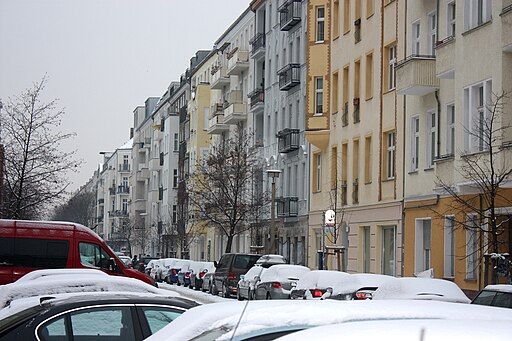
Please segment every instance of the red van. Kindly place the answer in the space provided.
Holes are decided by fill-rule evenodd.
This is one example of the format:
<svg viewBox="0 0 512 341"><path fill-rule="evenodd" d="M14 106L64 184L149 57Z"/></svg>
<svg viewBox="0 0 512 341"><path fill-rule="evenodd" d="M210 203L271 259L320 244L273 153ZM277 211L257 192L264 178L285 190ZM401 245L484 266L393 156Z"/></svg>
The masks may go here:
<svg viewBox="0 0 512 341"><path fill-rule="evenodd" d="M134 278L141 280L152 285L156 285L154 279L147 275L135 270L127 268L123 263L95 232L85 226L75 223L42 221L5 220L0 219L0 285L13 282L27 273L39 269L74 268L89 268L100 269L109 274Z"/></svg>

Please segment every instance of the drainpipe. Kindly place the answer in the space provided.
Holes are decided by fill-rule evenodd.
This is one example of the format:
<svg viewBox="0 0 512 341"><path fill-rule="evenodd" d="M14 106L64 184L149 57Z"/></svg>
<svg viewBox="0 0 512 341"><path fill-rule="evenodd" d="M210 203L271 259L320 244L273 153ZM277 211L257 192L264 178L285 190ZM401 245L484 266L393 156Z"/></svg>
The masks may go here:
<svg viewBox="0 0 512 341"><path fill-rule="evenodd" d="M401 202L402 206L402 213L401 230L402 234L401 261L401 277L405 276L404 275L404 268L405 246L405 236L406 232L405 225L405 205L404 201L406 185L406 175L407 173L405 165L406 155L405 151L406 139L405 140L406 132L406 117L407 119L406 102L407 97L408 96L404 95L403 104L403 133L404 137L402 145L402 161L403 165L402 169L403 171L402 186L402 198ZM408 2L405 0L404 9L405 13L404 20L404 48L403 55L404 59L406 58L407 44L407 14Z"/></svg>
<svg viewBox="0 0 512 341"><path fill-rule="evenodd" d="M441 131L440 125L441 121L441 104L439 98L439 90L435 90L435 96L437 103L437 151L436 155L438 158L441 154L441 145L440 141ZM440 8L439 0L437 0L436 3L436 40L439 40L439 6Z"/></svg>

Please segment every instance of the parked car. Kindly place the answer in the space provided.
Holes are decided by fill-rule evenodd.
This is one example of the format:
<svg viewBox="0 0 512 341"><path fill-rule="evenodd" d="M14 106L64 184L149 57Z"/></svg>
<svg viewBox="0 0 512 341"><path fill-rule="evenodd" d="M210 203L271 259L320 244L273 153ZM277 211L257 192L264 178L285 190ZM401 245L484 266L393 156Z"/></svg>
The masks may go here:
<svg viewBox="0 0 512 341"><path fill-rule="evenodd" d="M213 262L198 262L199 266L197 272L195 268L194 270L190 275L190 288L192 288L196 290L200 290L202 287L204 275L209 272L214 272L215 267L214 266Z"/></svg>
<svg viewBox="0 0 512 341"><path fill-rule="evenodd" d="M282 264L287 264L287 261L285 257L281 255L275 254L269 254L265 255L262 255L256 262L257 265L260 265L266 268L267 268L273 265Z"/></svg>
<svg viewBox="0 0 512 341"><path fill-rule="evenodd" d="M213 288L213 278L214 280L215 271L211 271L213 272L209 272L205 273L202 279L201 291L202 290L203 292L210 291L208 292L212 293Z"/></svg>
<svg viewBox="0 0 512 341"><path fill-rule="evenodd" d="M143 273L146 273L146 268L149 263L153 260L156 260L160 258L153 257L147 256L145 257L141 257L138 262L138 263L134 268L139 271ZM148 275L149 277L149 274Z"/></svg>
<svg viewBox="0 0 512 341"><path fill-rule="evenodd" d="M447 280L428 278L403 277L401 278L393 278L383 283L372 295L372 300L392 299L397 300L401 299L410 300L432 300L459 303L470 303L471 301L455 283Z"/></svg>
<svg viewBox="0 0 512 341"><path fill-rule="evenodd" d="M496 285L487 285L484 289L480 291L478 295L473 299L472 304L484 305L500 307L507 308L512 308L512 285L502 284Z"/></svg>
<svg viewBox="0 0 512 341"><path fill-rule="evenodd" d="M351 275L345 272L326 270L313 270L303 275L297 282L295 287L291 291L290 295L292 299L322 299L328 288L332 289L335 296L341 293L345 294L353 291L352 279Z"/></svg>
<svg viewBox="0 0 512 341"><path fill-rule="evenodd" d="M349 325L355 321L380 321L412 319L429 319L454 320L462 318L472 320L476 325L481 321L488 321L501 320L507 326L512 325L512 310L501 308L433 301L380 300L346 301L327 300L323 301L313 300L276 300L274 301L255 301L248 303L235 301L207 304L190 309L167 326L147 339L147 341L196 340L257 340L272 340L287 334L293 337L293 332L318 326L345 323ZM386 329L381 329L380 339L386 339ZM341 338L336 334L329 334L329 340ZM418 333L415 338L410 339L420 340L422 334ZM316 336L307 340L317 340ZM236 327L236 335L233 334Z"/></svg>
<svg viewBox="0 0 512 341"><path fill-rule="evenodd" d="M30 302L25 299L18 311L5 317L0 320L0 340L5 341L34 340L108 340L141 341L161 329L188 309L198 304L185 299L160 295L148 294L143 295L130 293L94 292L96 293L82 293L78 295L59 295L48 297L34 297ZM5 308L0 310L0 314L5 314ZM15 307L17 302L12 303Z"/></svg>
<svg viewBox="0 0 512 341"><path fill-rule="evenodd" d="M240 279L240 275L245 274L256 262L261 256L256 254L230 253L222 256L218 263L214 262L216 269L211 292L212 294L217 295L220 291L224 297L231 297L232 295L236 295L238 282Z"/></svg>
<svg viewBox="0 0 512 341"><path fill-rule="evenodd" d="M0 238L0 258L2 262L2 271L0 271L0 285L14 282L22 276L34 270L43 269L74 268L91 268L101 270L111 275L131 277L155 286L155 281L150 277L127 267L113 252L95 232L84 226L76 223L45 221L11 220L0 219L0 228L2 232Z"/></svg>
<svg viewBox="0 0 512 341"><path fill-rule="evenodd" d="M128 256L120 255L120 256L117 257L126 265L124 266L126 266L130 268L133 266L131 265L132 259Z"/></svg>
<svg viewBox="0 0 512 341"><path fill-rule="evenodd" d="M178 272L178 278L177 285L182 285L186 287L190 286L190 276L191 270L190 268L193 262L194 261L188 261L183 263L179 271Z"/></svg>
<svg viewBox="0 0 512 341"><path fill-rule="evenodd" d="M238 283L237 294L237 300L243 300L245 299L250 300L255 300L255 288L260 279L262 274L268 269L260 265L255 265L245 274L240 276L240 279Z"/></svg>
<svg viewBox="0 0 512 341"><path fill-rule="evenodd" d="M189 260L185 260L179 259L175 261L170 266L166 277L167 279L169 284L175 284L175 283L179 285L178 280L178 274L181 269L184 265L188 265Z"/></svg>
<svg viewBox="0 0 512 341"><path fill-rule="evenodd" d="M309 268L299 265L277 264L279 265L274 265L267 269L261 276L255 287L254 293L254 298L258 300L265 299L289 299L291 290L300 278L311 270Z"/></svg>

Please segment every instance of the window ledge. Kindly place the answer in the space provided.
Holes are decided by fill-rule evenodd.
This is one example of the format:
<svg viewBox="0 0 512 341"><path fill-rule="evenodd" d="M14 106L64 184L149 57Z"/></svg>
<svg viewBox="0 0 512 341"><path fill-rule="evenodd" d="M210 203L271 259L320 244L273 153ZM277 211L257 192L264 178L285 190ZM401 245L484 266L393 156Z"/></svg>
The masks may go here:
<svg viewBox="0 0 512 341"><path fill-rule="evenodd" d="M444 276L443 279L445 280L454 282L455 279L454 276Z"/></svg>
<svg viewBox="0 0 512 341"><path fill-rule="evenodd" d="M315 44L324 44L325 41L323 40L321 41L315 41Z"/></svg>
<svg viewBox="0 0 512 341"><path fill-rule="evenodd" d="M314 113L313 116L316 117L322 116L325 114L321 113Z"/></svg>
<svg viewBox="0 0 512 341"><path fill-rule="evenodd" d="M367 20L373 17L374 16L374 12L372 13L366 17Z"/></svg>
<svg viewBox="0 0 512 341"><path fill-rule="evenodd" d="M344 36L349 34L350 32L350 28L349 30L344 32L343 34Z"/></svg>
<svg viewBox="0 0 512 341"><path fill-rule="evenodd" d="M412 170L414 171L409 171L408 173L409 175L413 175L418 174L418 170Z"/></svg>
<svg viewBox="0 0 512 341"><path fill-rule="evenodd" d="M334 41L338 39L339 39L340 36L339 33L334 37L333 38L332 40Z"/></svg>
<svg viewBox="0 0 512 341"><path fill-rule="evenodd" d="M477 282L477 279L475 278L465 278L464 281L467 282L473 282L473 283Z"/></svg>
<svg viewBox="0 0 512 341"><path fill-rule="evenodd" d="M395 1L396 0L390 0L383 6L386 7Z"/></svg>
<svg viewBox="0 0 512 341"><path fill-rule="evenodd" d="M394 176L393 178L387 178L381 181L384 182L391 182L395 180Z"/></svg>
<svg viewBox="0 0 512 341"><path fill-rule="evenodd" d="M454 155L452 154L445 154L440 156L433 161L436 163L449 161L453 161L454 159Z"/></svg>
<svg viewBox="0 0 512 341"><path fill-rule="evenodd" d="M425 172L430 171L432 171L436 168L432 167L429 167L424 169Z"/></svg>
<svg viewBox="0 0 512 341"><path fill-rule="evenodd" d="M364 99L367 101L369 101L373 99L373 95Z"/></svg>
<svg viewBox="0 0 512 341"><path fill-rule="evenodd" d="M492 23L492 19L489 20L479 25L469 29L462 33L462 36L465 36L472 33L473 32L479 30L479 29L488 25Z"/></svg>
<svg viewBox="0 0 512 341"><path fill-rule="evenodd" d="M372 181L367 181L369 182L364 182L365 185L369 185L372 184Z"/></svg>
<svg viewBox="0 0 512 341"><path fill-rule="evenodd" d="M391 88L393 89L389 89L384 92L383 91L383 95L386 95L395 91L396 88Z"/></svg>
<svg viewBox="0 0 512 341"><path fill-rule="evenodd" d="M461 158L466 158L483 154L489 153L488 149L483 151L468 151L461 154Z"/></svg>

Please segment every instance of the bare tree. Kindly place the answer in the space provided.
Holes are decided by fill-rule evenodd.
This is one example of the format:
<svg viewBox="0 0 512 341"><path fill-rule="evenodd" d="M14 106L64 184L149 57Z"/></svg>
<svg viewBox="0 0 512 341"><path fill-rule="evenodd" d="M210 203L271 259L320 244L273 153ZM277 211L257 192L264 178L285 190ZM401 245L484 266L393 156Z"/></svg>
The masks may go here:
<svg viewBox="0 0 512 341"><path fill-rule="evenodd" d="M32 88L25 90L21 95L9 98L2 114L2 139L5 147L4 190L3 205L1 214L3 218L22 219L38 218L43 214L50 204L55 203L65 192L69 184L66 176L67 172L76 170L81 161L73 159L76 151L66 152L60 150L61 144L73 137L74 133L62 133L57 130L65 111L56 108L57 99L42 104L41 97L48 79L44 76L41 81L34 84Z"/></svg>
<svg viewBox="0 0 512 341"><path fill-rule="evenodd" d="M261 172L262 168L258 161L257 150L252 148L252 139L239 124L228 138L223 139L217 144L213 146L212 152L208 157L201 160L192 174L188 186L188 198L193 209L195 218L204 220L214 225L227 239L225 253L231 252L233 237L251 229L252 222L257 222L258 213L269 203L268 196L262 191L252 191L255 172Z"/></svg>
<svg viewBox="0 0 512 341"><path fill-rule="evenodd" d="M56 207L52 219L57 220L69 221L79 223L86 226L91 226L94 220L94 208L96 196L94 192L79 192L71 198L65 203L61 205Z"/></svg>
<svg viewBox="0 0 512 341"><path fill-rule="evenodd" d="M473 146L477 146L477 153L470 154L460 151L460 161L456 169L465 187L470 190L461 191L459 185L445 180L438 174L437 179L437 186L445 193L449 194L452 199L446 211L435 210L441 217L449 213L457 213L453 219L456 225L466 230L474 231L479 238L478 246L474 251L475 255L488 255L492 262L491 274L492 282L496 284L498 271L503 254L510 252L508 242L504 237L511 233L510 224L510 214L501 215L499 207L511 206L512 202L510 195L506 195L504 188L505 183L511 181L512 168L509 151L510 145L504 142L510 128L504 120L506 116L512 114L504 112L507 96L504 92L498 95L493 95L492 101L485 106L475 120L469 123L472 127L465 127L465 131Z"/></svg>

